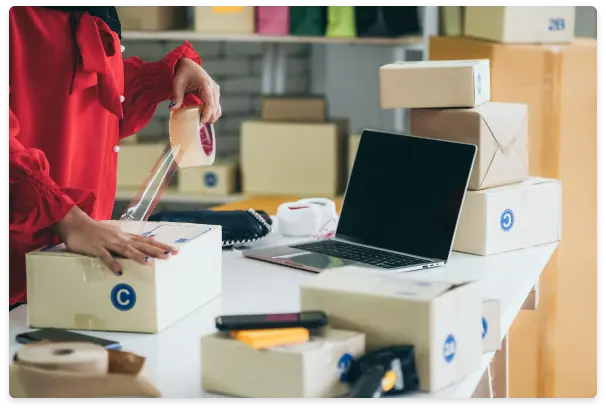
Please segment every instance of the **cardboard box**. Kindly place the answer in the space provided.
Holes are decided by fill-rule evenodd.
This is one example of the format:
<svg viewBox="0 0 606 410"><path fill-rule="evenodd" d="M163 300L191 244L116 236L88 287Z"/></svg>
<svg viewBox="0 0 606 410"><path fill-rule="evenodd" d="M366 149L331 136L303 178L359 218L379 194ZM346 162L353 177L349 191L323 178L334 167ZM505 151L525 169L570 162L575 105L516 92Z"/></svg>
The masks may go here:
<svg viewBox="0 0 606 410"><path fill-rule="evenodd" d="M324 122L328 119L327 108L327 102L324 97L312 96L262 96L261 119L265 121L298 122Z"/></svg>
<svg viewBox="0 0 606 410"><path fill-rule="evenodd" d="M561 239L561 187L559 181L539 178L531 178L521 183L478 191L467 191L455 237L453 250L480 255L487 255L521 249L538 245L556 242Z"/></svg>
<svg viewBox="0 0 606 410"><path fill-rule="evenodd" d="M520 104L489 102L471 109L411 109L410 126L411 134L424 137L472 144L478 146L478 151L468 189L476 190L520 182L528 178L528 129L527 106Z"/></svg>
<svg viewBox="0 0 606 410"><path fill-rule="evenodd" d="M121 139L120 142L121 144L124 143L134 144L138 142L137 134L133 134L133 135Z"/></svg>
<svg viewBox="0 0 606 410"><path fill-rule="evenodd" d="M543 6L530 7L526 6L496 6L473 7L467 6L465 10L465 23L464 30L465 36L472 37L505 43L568 43L573 40L575 29L575 6L561 6L557 7Z"/></svg>
<svg viewBox="0 0 606 410"><path fill-rule="evenodd" d="M350 174L353 168L354 163L360 141L361 135L359 134L352 134L349 139L348 154L348 173Z"/></svg>
<svg viewBox="0 0 606 410"><path fill-rule="evenodd" d="M254 121L245 121L241 128L241 162L243 189L244 194L263 195L292 195L313 197L318 196L332 198L342 193L344 188L347 129L345 122L335 122L319 124L301 123L285 123Z"/></svg>
<svg viewBox="0 0 606 410"><path fill-rule="evenodd" d="M120 19L122 30L144 31L178 29L186 28L186 7L148 6L142 7L136 6L123 6L117 8L118 15Z"/></svg>
<svg viewBox="0 0 606 410"><path fill-rule="evenodd" d="M380 68L380 102L382 108L436 108L459 107L474 107L490 100L490 71L489 60L454 60L452 61L435 61L401 62L385 65Z"/></svg>
<svg viewBox="0 0 606 410"><path fill-rule="evenodd" d="M131 144L128 143L120 145L118 157L117 176L117 188L123 188L138 189L145 181L147 177L162 154L167 145L165 144Z"/></svg>
<svg viewBox="0 0 606 410"><path fill-rule="evenodd" d="M464 6L440 6L440 31L441 35L450 36L460 36L463 34L464 26Z"/></svg>
<svg viewBox="0 0 606 410"><path fill-rule="evenodd" d="M159 332L220 295L222 288L222 242L221 227L180 223L106 221L130 233L148 235L153 233L158 241L178 247L181 251L167 260L152 259L145 267L135 261L119 258L124 274L118 277L101 263L99 259L72 253L61 245L31 252L26 255L27 278L28 326L36 328L50 328L151 333Z"/></svg>
<svg viewBox="0 0 606 410"><path fill-rule="evenodd" d="M238 166L237 161L228 159L216 161L213 165L201 167L179 169L178 180L178 191L186 193L198 193L208 195L214 195L223 196L232 194L236 190Z"/></svg>
<svg viewBox="0 0 606 410"><path fill-rule="evenodd" d="M250 6L215 6L211 7L194 7L194 28L196 32L212 34L253 34L255 31L255 14L254 7Z"/></svg>
<svg viewBox="0 0 606 410"><path fill-rule="evenodd" d="M411 344L415 346L417 369L419 373L421 391L436 391L462 379L481 367L482 343L480 328L482 313L482 301L480 284L475 282L463 283L423 282L416 280L408 280L400 276L380 274L361 268L342 268L326 271L301 287L301 310L322 310L327 314L331 326L354 330L365 334L367 351L396 344Z"/></svg>
<svg viewBox="0 0 606 410"><path fill-rule="evenodd" d="M486 58L490 59L491 73L491 94L494 101L527 104L529 112L529 137L530 175L556 178L559 174L557 170L560 141L567 139L574 141L579 133L596 135L596 125L595 118L597 77L595 68L597 64L597 41L592 39L577 39L570 45L555 47L551 45L507 45L457 37L433 37L430 42L430 56L431 60L477 59Z"/></svg>
<svg viewBox="0 0 606 410"><path fill-rule="evenodd" d="M232 339L226 333L217 333L206 336L202 339L202 388L207 391L242 397L271 398L313 398L345 396L348 392L348 386L340 380L347 368L348 361L363 354L365 347L365 335L355 332L327 328L318 336L313 336L309 342L271 348L266 350L254 350L246 344Z"/></svg>
<svg viewBox="0 0 606 410"><path fill-rule="evenodd" d="M482 304L482 330L483 352L492 352L500 349L501 345L501 328L500 324L501 320L500 300L484 300Z"/></svg>

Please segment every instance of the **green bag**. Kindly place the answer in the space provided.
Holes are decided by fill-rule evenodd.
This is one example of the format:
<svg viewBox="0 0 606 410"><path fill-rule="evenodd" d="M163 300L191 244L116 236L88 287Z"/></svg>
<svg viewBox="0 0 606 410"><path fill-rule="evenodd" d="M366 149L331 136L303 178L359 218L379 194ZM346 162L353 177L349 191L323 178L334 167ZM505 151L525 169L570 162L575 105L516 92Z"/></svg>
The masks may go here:
<svg viewBox="0 0 606 410"><path fill-rule="evenodd" d="M338 37L345 38L356 37L356 20L354 6L328 6L328 24L326 32L326 37Z"/></svg>
<svg viewBox="0 0 606 410"><path fill-rule="evenodd" d="M303 6L292 6L290 9L290 34L297 36L324 36L326 32L327 16L327 7L315 6L311 7Z"/></svg>

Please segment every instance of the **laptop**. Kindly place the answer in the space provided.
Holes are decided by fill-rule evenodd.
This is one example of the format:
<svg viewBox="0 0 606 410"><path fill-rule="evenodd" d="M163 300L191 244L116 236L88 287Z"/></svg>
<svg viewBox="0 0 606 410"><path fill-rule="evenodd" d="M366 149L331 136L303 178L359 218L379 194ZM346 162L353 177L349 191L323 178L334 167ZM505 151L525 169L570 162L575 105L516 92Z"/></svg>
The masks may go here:
<svg viewBox="0 0 606 410"><path fill-rule="evenodd" d="M408 271L431 268L446 264L451 252L461 210L476 155L477 149L474 145L368 130L362 132L347 188L336 232L334 238L311 241L293 245L243 251L246 257L318 273L326 269L348 266L356 266L397 271Z"/></svg>

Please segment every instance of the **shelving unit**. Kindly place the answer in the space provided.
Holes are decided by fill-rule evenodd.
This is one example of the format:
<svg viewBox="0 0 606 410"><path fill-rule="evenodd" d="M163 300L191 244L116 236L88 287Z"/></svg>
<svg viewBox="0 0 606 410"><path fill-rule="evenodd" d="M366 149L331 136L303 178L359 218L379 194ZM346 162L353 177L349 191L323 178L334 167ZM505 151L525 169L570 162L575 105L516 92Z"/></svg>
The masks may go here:
<svg viewBox="0 0 606 410"><path fill-rule="evenodd" d="M243 200L245 196L237 194L226 196L207 196L199 194L188 194L179 192L173 188L168 188L162 196L162 202L188 204L211 205L222 204L226 204ZM119 189L116 194L116 201L129 201L136 196L137 192L136 190L131 190Z"/></svg>

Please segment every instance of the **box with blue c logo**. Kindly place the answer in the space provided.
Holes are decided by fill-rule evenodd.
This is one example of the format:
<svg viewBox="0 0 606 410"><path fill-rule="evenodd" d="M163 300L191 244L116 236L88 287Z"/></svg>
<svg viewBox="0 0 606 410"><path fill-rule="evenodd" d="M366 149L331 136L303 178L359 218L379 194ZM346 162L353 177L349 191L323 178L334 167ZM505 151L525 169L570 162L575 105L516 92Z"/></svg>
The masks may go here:
<svg viewBox="0 0 606 410"><path fill-rule="evenodd" d="M178 189L180 192L192 194L223 195L229 195L234 193L237 188L237 168L238 163L236 159L224 159L215 162L213 165L204 167L184 168L179 170Z"/></svg>
<svg viewBox="0 0 606 410"><path fill-rule="evenodd" d="M222 256L221 227L177 223L149 222L145 223L108 221L112 224L120 224L121 228L129 233L147 235L153 234L157 240L179 248L180 252L167 260L150 260L148 264L142 265L130 260L119 258L123 274L117 277L97 259L71 253L63 246L47 248L27 254L28 298L28 320L31 327L149 333L159 332L220 295L222 281L221 274ZM202 268L205 275L199 275Z"/></svg>
<svg viewBox="0 0 606 410"><path fill-rule="evenodd" d="M332 326L354 330L365 334L367 351L399 344L414 344L416 352L416 363L420 380L420 388L424 391L436 391L462 379L479 368L483 351L481 326L482 320L482 291L479 282L451 282L426 279L422 281L392 276L376 275L360 268L347 267L324 272L303 285L300 292L301 310L322 310L328 315Z"/></svg>

